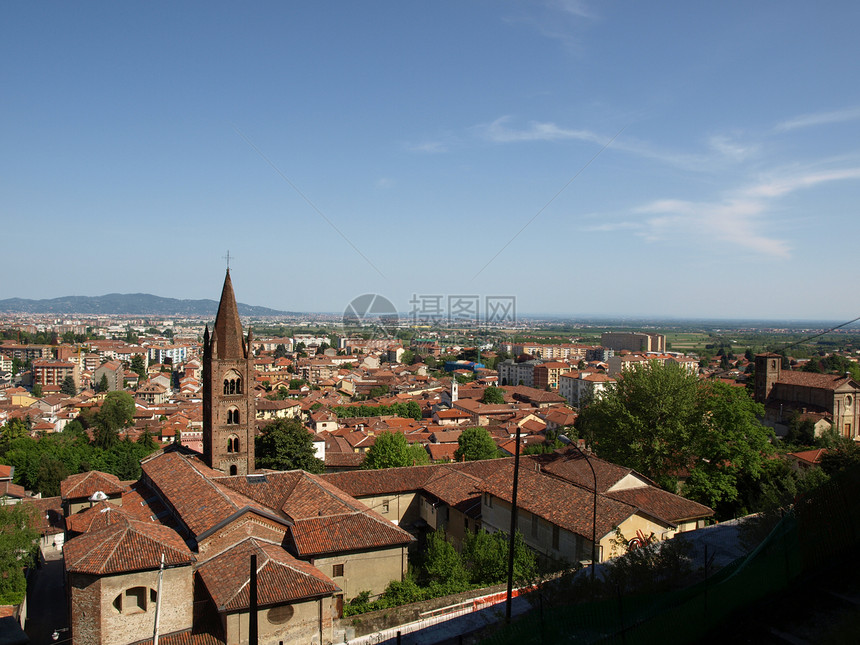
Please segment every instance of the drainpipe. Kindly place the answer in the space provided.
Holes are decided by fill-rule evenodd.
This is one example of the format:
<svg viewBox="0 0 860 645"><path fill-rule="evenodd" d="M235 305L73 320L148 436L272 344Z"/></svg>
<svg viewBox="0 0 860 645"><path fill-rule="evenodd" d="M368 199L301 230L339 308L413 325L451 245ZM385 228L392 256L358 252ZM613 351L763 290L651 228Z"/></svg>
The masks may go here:
<svg viewBox="0 0 860 645"><path fill-rule="evenodd" d="M155 615L154 630L153 645L158 645L159 640L160 614L162 598L162 586L165 556L162 552L159 571L157 581L157 590Z"/></svg>

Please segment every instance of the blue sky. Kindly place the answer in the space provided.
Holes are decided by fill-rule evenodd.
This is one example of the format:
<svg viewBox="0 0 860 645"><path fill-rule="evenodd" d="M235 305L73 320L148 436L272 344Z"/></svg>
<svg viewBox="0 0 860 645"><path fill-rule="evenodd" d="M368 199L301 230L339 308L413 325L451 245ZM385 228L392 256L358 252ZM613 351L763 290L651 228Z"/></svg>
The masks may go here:
<svg viewBox="0 0 860 645"><path fill-rule="evenodd" d="M859 3L778 3L483 2L3 3L0 7L0 183L5 269L0 298L143 292L178 298L218 298L228 249L237 297L247 303L297 311L340 311L359 293L381 293L405 311L412 295L516 295L518 312L588 315L849 320L860 314L857 292L860 186Z"/></svg>

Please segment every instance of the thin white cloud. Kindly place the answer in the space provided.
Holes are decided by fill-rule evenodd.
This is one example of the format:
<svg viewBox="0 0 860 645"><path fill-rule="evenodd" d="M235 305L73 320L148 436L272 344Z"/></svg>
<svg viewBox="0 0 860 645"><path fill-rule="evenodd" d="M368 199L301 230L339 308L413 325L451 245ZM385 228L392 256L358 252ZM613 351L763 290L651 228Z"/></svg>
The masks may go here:
<svg viewBox="0 0 860 645"><path fill-rule="evenodd" d="M582 0L554 0L548 4L551 7L559 10L565 13L581 18L592 19L596 17L594 13L587 3Z"/></svg>
<svg viewBox="0 0 860 645"><path fill-rule="evenodd" d="M648 241L655 242L678 236L695 239L700 243L704 240L713 239L743 247L762 255L781 258L790 258L791 247L786 241L762 233L760 219L766 209L766 204L752 200L730 199L719 203L696 202L680 200L660 200L636 209L639 214L653 214L657 216L644 221L645 229L641 234Z"/></svg>
<svg viewBox="0 0 860 645"><path fill-rule="evenodd" d="M779 197L797 190L814 186L826 182L855 179L860 179L860 168L848 168L836 170L813 172L778 178L759 184L745 191L746 195L753 198L759 197L770 198Z"/></svg>
<svg viewBox="0 0 860 645"><path fill-rule="evenodd" d="M775 131L781 132L804 128L856 120L860 119L860 108L852 108L843 110L808 114L795 117L777 124L774 128Z"/></svg>
<svg viewBox="0 0 860 645"><path fill-rule="evenodd" d="M407 147L410 151L431 154L443 153L448 151L448 145L440 141L428 141L416 144L408 144Z"/></svg>
<svg viewBox="0 0 860 645"><path fill-rule="evenodd" d="M541 141L546 142L581 141L603 146L613 138L610 136L604 136L587 129L567 128L552 122L531 121L524 128L517 128L510 125L512 117L506 114L492 122L476 126L472 129L481 138L494 143L504 144ZM714 164L713 156L689 154L659 149L647 143L625 135L613 141L610 148L624 151L637 156L660 161L667 164L690 170L707 170ZM736 157L740 154L748 154L751 150L743 150L738 146L731 150L727 139L720 156Z"/></svg>
<svg viewBox="0 0 860 645"><path fill-rule="evenodd" d="M376 187L380 189L386 189L394 186L395 182L392 178L386 177L380 177L376 182Z"/></svg>
<svg viewBox="0 0 860 645"><path fill-rule="evenodd" d="M715 135L709 138L708 144L711 148L722 156L734 161L740 162L745 160L758 152L759 148L757 145L744 145L737 141L725 135Z"/></svg>
<svg viewBox="0 0 860 645"><path fill-rule="evenodd" d="M509 143L539 141L552 141L575 140L586 141L602 145L606 140L601 141L600 137L591 131L563 128L553 123L532 121L523 129L517 129L506 126L511 121L511 116L503 116L488 124L479 125L476 129L483 138L495 143Z"/></svg>
<svg viewBox="0 0 860 645"><path fill-rule="evenodd" d="M730 193L724 199L710 202L671 199L657 200L634 209L633 215L653 215L644 219L633 220L632 230L638 230L635 234L650 242L666 241L671 238L699 244L704 240L714 240L744 248L762 256L786 259L791 257L792 247L788 241L773 234L768 230L770 222L768 218L777 200L794 192L829 182L852 180L860 180L860 167L834 170L800 173L768 180ZM624 228L619 222L589 229L610 231Z"/></svg>

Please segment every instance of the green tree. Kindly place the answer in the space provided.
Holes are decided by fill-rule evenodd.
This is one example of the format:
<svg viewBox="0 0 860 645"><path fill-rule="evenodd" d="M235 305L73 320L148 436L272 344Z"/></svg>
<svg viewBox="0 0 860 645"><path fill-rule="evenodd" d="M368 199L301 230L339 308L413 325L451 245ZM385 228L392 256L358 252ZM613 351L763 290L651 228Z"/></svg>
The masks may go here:
<svg viewBox="0 0 860 645"><path fill-rule="evenodd" d="M482 403L489 404L502 404L505 402L504 397L505 391L499 387L489 386L484 391L481 400Z"/></svg>
<svg viewBox="0 0 860 645"><path fill-rule="evenodd" d="M35 523L35 508L27 503L9 505L0 505L0 605L16 605L23 601L28 586L22 569L32 564L39 535L33 527Z"/></svg>
<svg viewBox="0 0 860 645"><path fill-rule="evenodd" d="M258 468L268 468L276 470L292 470L299 469L314 473L322 473L325 468L324 462L316 457L311 435L305 427L296 419L278 419L264 427L255 442L256 464Z"/></svg>
<svg viewBox="0 0 860 645"><path fill-rule="evenodd" d="M379 385L371 388L369 392L369 398L375 398L383 396L389 393L389 385Z"/></svg>
<svg viewBox="0 0 860 645"><path fill-rule="evenodd" d="M60 495L60 483L71 474L65 464L58 459L46 453L41 454L36 476L36 481L33 488L47 497L53 497Z"/></svg>
<svg viewBox="0 0 860 645"><path fill-rule="evenodd" d="M462 558L469 573L472 584L479 586L488 586L507 580L509 545L509 535L504 532L489 533L482 529L476 532L467 532L464 538L462 548ZM535 552L526 545L518 530L514 539L514 579L519 581L533 580L537 573L537 562Z"/></svg>
<svg viewBox="0 0 860 645"><path fill-rule="evenodd" d="M158 444L155 440L150 432L146 430L137 438L137 443L144 447L145 449L153 451L158 448ZM181 438L181 431L180 436Z"/></svg>
<svg viewBox="0 0 860 645"><path fill-rule="evenodd" d="M674 486L674 474L683 468L687 468L692 457L690 446L702 422L701 390L698 378L674 363L661 365L655 361L626 370L617 383L607 389L601 397L582 409L577 420L578 430L605 460L634 469L672 490Z"/></svg>
<svg viewBox="0 0 860 645"><path fill-rule="evenodd" d="M386 431L376 436L374 444L367 452L361 467L365 469L376 469L396 467L403 467L429 463L429 458L424 448L420 445L410 446L402 433L390 432Z"/></svg>
<svg viewBox="0 0 860 645"><path fill-rule="evenodd" d="M142 379L146 378L147 371L144 358L142 354L135 354L132 358L130 364L130 370L138 374L141 380Z"/></svg>
<svg viewBox="0 0 860 645"><path fill-rule="evenodd" d="M108 393L105 397L99 410L95 416L95 423L118 430L131 425L134 419L135 407L134 398L129 392L117 391Z"/></svg>
<svg viewBox="0 0 860 645"><path fill-rule="evenodd" d="M104 392L108 391L109 387L108 379L107 378L106 373L103 373L99 382L96 389L97 392Z"/></svg>
<svg viewBox="0 0 860 645"><path fill-rule="evenodd" d="M60 392L68 396L75 396L77 393L77 389L73 378L71 375L67 375L63 381Z"/></svg>
<svg viewBox="0 0 860 645"><path fill-rule="evenodd" d="M35 383L32 388L31 394L36 398L41 398L43 395L43 389L41 383Z"/></svg>
<svg viewBox="0 0 860 645"><path fill-rule="evenodd" d="M787 432L785 438L786 443L804 446L813 446L815 442L815 423L809 418L803 418L799 412L794 411L789 420Z"/></svg>
<svg viewBox="0 0 860 645"><path fill-rule="evenodd" d="M577 427L603 459L637 470L674 492L676 485L675 473L688 468L691 473L684 490L685 494L701 502L715 507L719 516L729 514L742 497L739 486L743 479L760 482L763 461L771 451L772 433L756 419L764 410L751 399L747 391L718 382L701 381L677 365L652 363L626 372L616 385L581 411Z"/></svg>
<svg viewBox="0 0 860 645"><path fill-rule="evenodd" d="M447 538L443 530L437 530L428 534L425 555L425 560L422 570L421 582L426 586L436 590L440 594L452 594L467 590L469 586L469 575L464 566L460 555L452 544Z"/></svg>
<svg viewBox="0 0 860 645"><path fill-rule="evenodd" d="M475 461L479 460L492 459L498 457L498 449L495 442L492 438L487 429L483 427L471 427L463 429L458 439L458 447L454 454L457 461Z"/></svg>
<svg viewBox="0 0 860 645"><path fill-rule="evenodd" d="M718 512L718 517L734 516L741 498L740 483L745 480L758 483L764 473L764 464L773 450L771 445L772 431L762 426L758 419L764 412L763 407L752 400L745 390L720 382L706 382L701 386L705 393L701 423L692 443L693 467L683 490L686 496L712 507Z"/></svg>
<svg viewBox="0 0 860 645"><path fill-rule="evenodd" d="M287 352L288 353L284 344L278 344L273 354L273 358L276 360L287 356Z"/></svg>
<svg viewBox="0 0 860 645"><path fill-rule="evenodd" d="M119 430L132 424L135 410L134 399L130 393L122 391L108 392L99 410L93 417L93 444L103 449L108 449L118 441L119 435Z"/></svg>

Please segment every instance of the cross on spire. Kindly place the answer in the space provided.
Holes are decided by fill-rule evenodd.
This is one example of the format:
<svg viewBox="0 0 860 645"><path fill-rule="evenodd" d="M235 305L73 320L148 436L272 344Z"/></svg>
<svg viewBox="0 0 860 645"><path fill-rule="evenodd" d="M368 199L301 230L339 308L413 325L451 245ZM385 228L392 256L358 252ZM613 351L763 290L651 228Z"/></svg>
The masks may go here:
<svg viewBox="0 0 860 645"><path fill-rule="evenodd" d="M230 253L228 249L226 256L222 256L222 259L226 259L227 265L227 269L229 272L230 266Z"/></svg>

